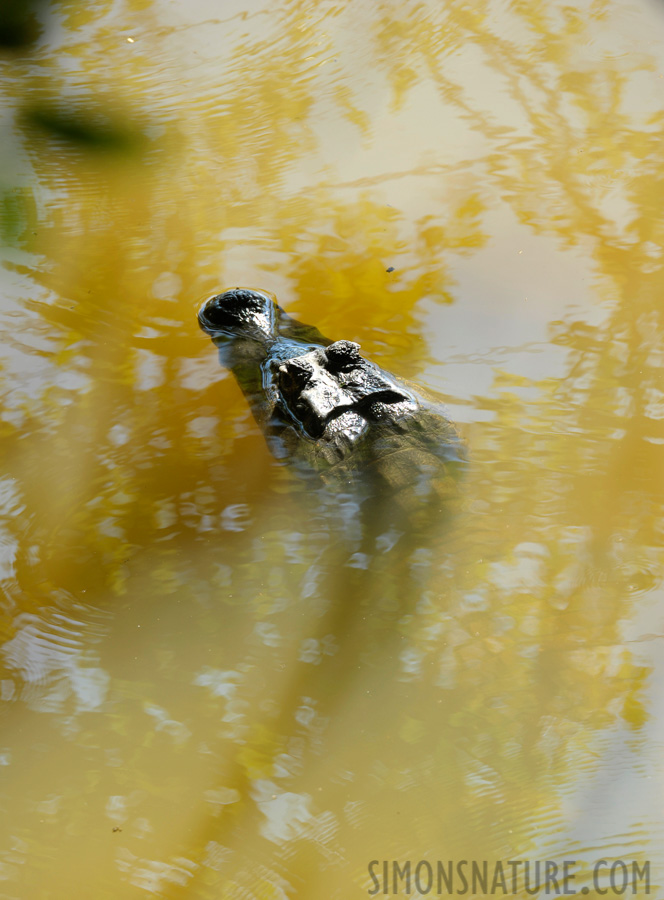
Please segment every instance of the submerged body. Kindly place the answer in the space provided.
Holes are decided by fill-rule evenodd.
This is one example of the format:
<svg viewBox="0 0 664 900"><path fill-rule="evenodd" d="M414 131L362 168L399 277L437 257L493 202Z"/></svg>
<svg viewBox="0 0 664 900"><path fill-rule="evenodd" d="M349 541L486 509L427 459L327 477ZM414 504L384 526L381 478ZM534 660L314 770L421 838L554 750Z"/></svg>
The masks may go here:
<svg viewBox="0 0 664 900"><path fill-rule="evenodd" d="M232 370L275 457L291 461L305 474L319 473L325 480L351 485L366 498L390 499L392 507L411 512L440 503L454 493L454 475L464 457L460 438L439 404L424 397L422 393L360 356L360 345L347 340L331 341L313 327L304 325L288 316L267 292L238 288L212 297L199 312L199 323L219 347L221 362Z"/></svg>

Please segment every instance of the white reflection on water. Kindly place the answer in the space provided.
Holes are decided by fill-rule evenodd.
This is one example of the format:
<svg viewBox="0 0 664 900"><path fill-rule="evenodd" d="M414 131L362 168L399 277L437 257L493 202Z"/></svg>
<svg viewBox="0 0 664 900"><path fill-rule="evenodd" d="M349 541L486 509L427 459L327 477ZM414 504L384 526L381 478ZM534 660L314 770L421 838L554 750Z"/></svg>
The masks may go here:
<svg viewBox="0 0 664 900"><path fill-rule="evenodd" d="M124 847L117 852L116 864L119 872L123 874L132 885L148 893L163 896L163 892L169 885L186 885L191 878L197 866L188 859L180 857L176 858L173 863L167 863L157 860L144 859L139 857Z"/></svg>
<svg viewBox="0 0 664 900"><path fill-rule="evenodd" d="M106 671L98 665L98 656L88 645L103 638L110 619L98 610L91 610L73 602L72 609L88 619L78 619L54 609L44 608L35 613L22 613L15 620L16 635L5 643L1 651L5 664L21 678L20 698L34 711L57 713L71 712L74 716L80 713L101 710L107 696L109 677Z"/></svg>

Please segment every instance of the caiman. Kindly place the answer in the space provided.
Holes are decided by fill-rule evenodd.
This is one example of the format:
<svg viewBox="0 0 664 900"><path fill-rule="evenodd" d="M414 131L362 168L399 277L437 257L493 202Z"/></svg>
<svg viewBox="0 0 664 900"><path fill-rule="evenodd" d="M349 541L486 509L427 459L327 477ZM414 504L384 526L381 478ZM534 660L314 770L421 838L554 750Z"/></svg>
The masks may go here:
<svg viewBox="0 0 664 900"><path fill-rule="evenodd" d="M441 404L416 387L396 377L364 358L356 341L327 339L315 327L304 324L287 315L270 292L236 287L211 297L198 313L199 324L219 348L221 362L231 370L245 396L275 458L292 462L301 473L318 473L325 482L348 486L363 498L381 498L381 507L389 506L409 515L439 506L456 493L456 477L465 460L464 445Z"/></svg>

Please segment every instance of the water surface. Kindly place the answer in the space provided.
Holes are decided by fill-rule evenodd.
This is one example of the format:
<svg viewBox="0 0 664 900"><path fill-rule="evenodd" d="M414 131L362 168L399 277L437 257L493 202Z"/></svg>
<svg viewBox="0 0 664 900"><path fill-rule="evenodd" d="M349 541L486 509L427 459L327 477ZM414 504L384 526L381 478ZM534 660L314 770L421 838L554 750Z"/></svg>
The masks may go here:
<svg viewBox="0 0 664 900"><path fill-rule="evenodd" d="M664 531L662 258L664 9L655 3L384 2L170 3L165 0L77 4L59 0L44 10L41 39L3 58L2 271L0 574L2 581L0 895L4 898L361 898L373 889L370 861L577 859L577 889L589 885L595 859L651 860L651 894L662 884L661 751L664 735L661 588ZM288 312L334 338L354 339L377 364L439 393L463 432L471 460L452 515L403 554L386 531L367 554L352 497L316 500L269 454L240 390L195 322L201 299L236 283L272 290Z"/></svg>

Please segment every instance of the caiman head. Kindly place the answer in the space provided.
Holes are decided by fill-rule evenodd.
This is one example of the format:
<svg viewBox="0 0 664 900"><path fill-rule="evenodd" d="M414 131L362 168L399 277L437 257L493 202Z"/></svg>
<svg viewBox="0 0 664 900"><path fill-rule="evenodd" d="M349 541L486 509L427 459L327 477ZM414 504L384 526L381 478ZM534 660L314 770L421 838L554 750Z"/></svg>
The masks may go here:
<svg viewBox="0 0 664 900"><path fill-rule="evenodd" d="M223 361L232 369L249 400L259 424L273 432L280 425L295 428L302 439L317 443L317 456L333 463L340 461L375 427L391 425L401 431L403 418L416 412L420 406L416 396L391 376L361 356L359 344L348 340L330 341L313 328L303 325L286 315L269 293L238 288L215 296L208 300L199 313L199 323L220 347Z"/></svg>

